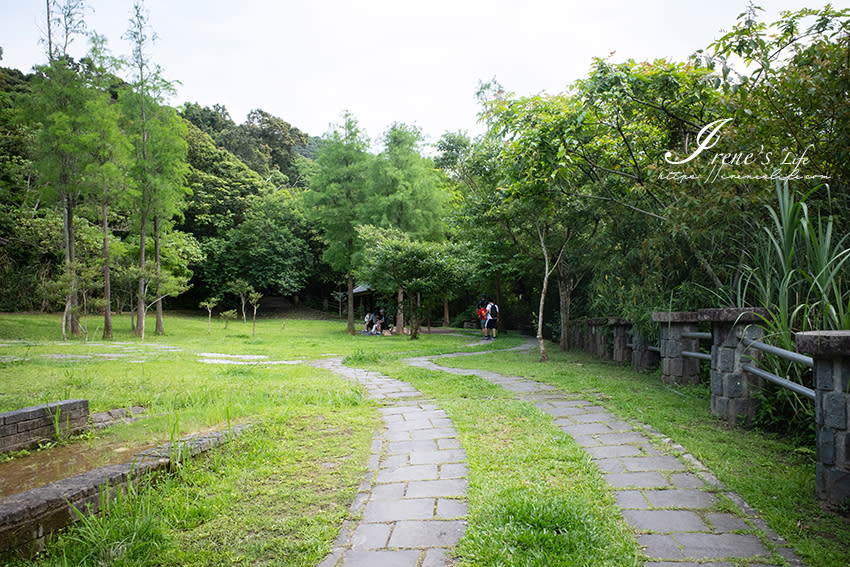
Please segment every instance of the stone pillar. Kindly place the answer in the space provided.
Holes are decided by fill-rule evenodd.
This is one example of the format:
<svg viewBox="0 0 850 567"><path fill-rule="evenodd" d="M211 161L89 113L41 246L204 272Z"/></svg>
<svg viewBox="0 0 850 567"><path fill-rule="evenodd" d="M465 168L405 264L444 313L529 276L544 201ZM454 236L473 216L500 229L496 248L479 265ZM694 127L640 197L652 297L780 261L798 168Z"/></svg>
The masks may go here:
<svg viewBox="0 0 850 567"><path fill-rule="evenodd" d="M659 323L660 347L660 352L662 372L662 380L668 383L683 384L695 384L699 382L699 360L681 356L682 351L698 351L698 340L683 337L681 333L697 331L698 320L696 312L653 312L652 317L653 321Z"/></svg>
<svg viewBox="0 0 850 567"><path fill-rule="evenodd" d="M848 421L850 408L850 331L814 331L797 333L795 337L798 351L812 356L814 364L816 423L816 491L818 498L834 505L846 505L850 499L850 425Z"/></svg>
<svg viewBox="0 0 850 567"><path fill-rule="evenodd" d="M641 372L651 371L658 367L660 358L659 353L649 349L649 343L645 336L635 334L632 338L632 366L634 371Z"/></svg>
<svg viewBox="0 0 850 567"><path fill-rule="evenodd" d="M613 352L612 357L614 362L621 363L631 361L632 357L631 348L627 346L629 343L629 331L632 325L629 321L621 318L612 317L608 319L608 323L611 328L613 336Z"/></svg>
<svg viewBox="0 0 850 567"><path fill-rule="evenodd" d="M763 387L763 379L746 373L741 369L744 364L756 362L760 355L758 350L744 346L742 338L760 341L763 335L763 329L759 325L767 314L765 310L760 308L722 308L698 310L699 321L710 321L712 332L711 359L711 413L720 417L731 425L746 425L752 422L758 407L757 400L751 395Z"/></svg>

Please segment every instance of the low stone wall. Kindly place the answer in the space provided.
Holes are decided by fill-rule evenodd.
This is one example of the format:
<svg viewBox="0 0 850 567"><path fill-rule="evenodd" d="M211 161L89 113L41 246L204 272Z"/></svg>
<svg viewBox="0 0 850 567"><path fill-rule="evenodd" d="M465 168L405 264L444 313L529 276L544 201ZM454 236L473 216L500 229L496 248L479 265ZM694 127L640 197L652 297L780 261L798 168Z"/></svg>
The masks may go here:
<svg viewBox="0 0 850 567"><path fill-rule="evenodd" d="M172 465L200 454L227 441L233 435L237 435L251 425L234 426L230 431L221 431L190 437L171 445L167 444L143 452L127 463L103 467L14 495L0 500L0 559L18 553L30 556L42 549L47 537L77 520L78 516L74 509L89 513L99 513L101 505L101 494L116 494L116 490L124 490L129 482L160 471L169 469Z"/></svg>
<svg viewBox="0 0 850 567"><path fill-rule="evenodd" d="M40 443L56 439L57 434L64 436L80 433L88 429L89 407L88 400L67 400L53 403L0 413L0 454L35 447Z"/></svg>

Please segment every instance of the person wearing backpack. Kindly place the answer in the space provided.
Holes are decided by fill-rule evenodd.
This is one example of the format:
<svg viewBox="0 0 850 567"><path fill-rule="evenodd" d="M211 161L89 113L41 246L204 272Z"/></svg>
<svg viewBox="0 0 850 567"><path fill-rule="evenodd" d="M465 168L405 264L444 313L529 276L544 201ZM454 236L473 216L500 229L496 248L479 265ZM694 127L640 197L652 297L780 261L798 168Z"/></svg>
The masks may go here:
<svg viewBox="0 0 850 567"><path fill-rule="evenodd" d="M499 309L493 300L489 298L487 308L487 316L485 324L485 333L490 332L489 336L485 335L485 340L493 340L496 338Z"/></svg>

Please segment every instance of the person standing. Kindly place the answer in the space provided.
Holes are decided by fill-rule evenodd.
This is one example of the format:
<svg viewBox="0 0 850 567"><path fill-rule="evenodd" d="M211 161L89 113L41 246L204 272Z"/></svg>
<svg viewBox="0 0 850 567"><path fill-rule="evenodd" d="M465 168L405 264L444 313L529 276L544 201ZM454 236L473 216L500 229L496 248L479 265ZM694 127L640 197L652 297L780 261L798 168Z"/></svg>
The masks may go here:
<svg viewBox="0 0 850 567"><path fill-rule="evenodd" d="M479 303L478 301L477 309L476 313L479 319L482 330L483 340L489 340L489 334L486 325L487 311L488 303L486 295L482 294Z"/></svg>
<svg viewBox="0 0 850 567"><path fill-rule="evenodd" d="M487 307L487 318L485 324L485 334L488 330L490 332L490 336L485 338L485 340L493 340L496 338L499 309L493 300L489 299Z"/></svg>

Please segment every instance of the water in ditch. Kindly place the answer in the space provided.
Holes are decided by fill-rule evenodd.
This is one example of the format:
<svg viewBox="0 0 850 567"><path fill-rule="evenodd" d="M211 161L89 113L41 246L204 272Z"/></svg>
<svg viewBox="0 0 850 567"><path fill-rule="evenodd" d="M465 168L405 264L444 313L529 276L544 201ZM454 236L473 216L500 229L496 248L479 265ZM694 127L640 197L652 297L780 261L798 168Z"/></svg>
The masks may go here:
<svg viewBox="0 0 850 567"><path fill-rule="evenodd" d="M32 450L27 456L19 456L9 461L0 464L0 498L38 487L103 466L131 461L135 455L144 450L157 445L153 443L109 442L90 443L86 441L78 441L63 445L58 445L39 450Z"/></svg>

